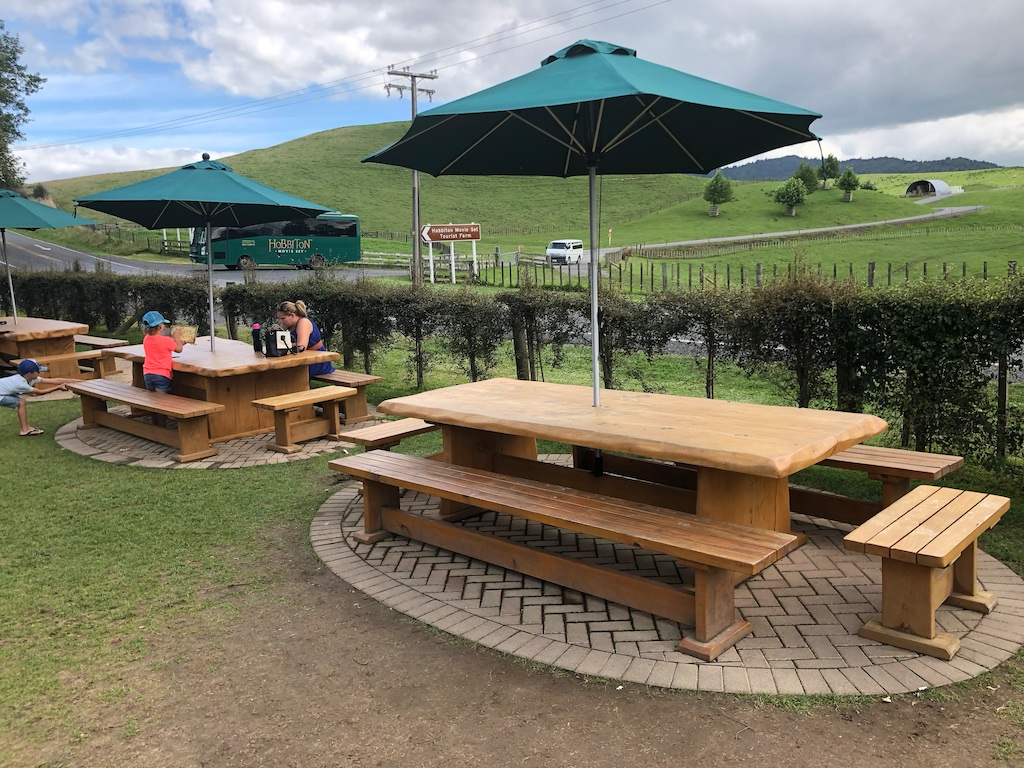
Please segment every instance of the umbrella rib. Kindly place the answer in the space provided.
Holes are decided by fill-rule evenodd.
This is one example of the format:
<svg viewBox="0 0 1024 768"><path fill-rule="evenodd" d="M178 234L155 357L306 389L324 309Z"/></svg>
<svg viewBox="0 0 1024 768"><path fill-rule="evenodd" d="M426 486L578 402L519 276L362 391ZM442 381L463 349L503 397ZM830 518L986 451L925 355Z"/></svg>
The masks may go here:
<svg viewBox="0 0 1024 768"><path fill-rule="evenodd" d="M677 102L660 115L650 115L651 121L630 131L645 114L649 114L650 109L662 98L658 97L651 105L644 105L644 109L626 126L616 135L603 150L606 152L625 142L653 123L658 124L666 134L697 167L704 171L704 167L688 149L663 123L662 119L671 112L684 104L684 102ZM637 95L637 99L643 106L643 102Z"/></svg>
<svg viewBox="0 0 1024 768"><path fill-rule="evenodd" d="M737 110L737 113L759 120L773 126L793 133L808 140L812 140L814 135L786 125L770 119L760 114L742 110Z"/></svg>

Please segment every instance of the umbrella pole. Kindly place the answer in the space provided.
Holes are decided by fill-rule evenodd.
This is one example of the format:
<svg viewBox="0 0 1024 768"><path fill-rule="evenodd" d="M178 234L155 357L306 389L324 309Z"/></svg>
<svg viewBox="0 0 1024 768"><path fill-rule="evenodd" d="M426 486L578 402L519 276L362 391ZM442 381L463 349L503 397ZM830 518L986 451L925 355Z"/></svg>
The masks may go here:
<svg viewBox="0 0 1024 768"><path fill-rule="evenodd" d="M213 278L212 267L212 223L208 220L206 224L206 243L208 275L209 326L210 336L210 346L211 352L215 350L214 300Z"/></svg>
<svg viewBox="0 0 1024 768"><path fill-rule="evenodd" d="M14 322L18 324L18 319L15 301L15 295L9 262L7 257L6 240L6 232L5 228L0 228L0 240L2 244L3 257L6 270L6 275L10 293L11 305L11 309Z"/></svg>
<svg viewBox="0 0 1024 768"><path fill-rule="evenodd" d="M589 187L590 269L592 348L593 394L593 407L600 407L600 377L598 295L598 265L596 195L596 165L590 165L588 169L589 173Z"/></svg>

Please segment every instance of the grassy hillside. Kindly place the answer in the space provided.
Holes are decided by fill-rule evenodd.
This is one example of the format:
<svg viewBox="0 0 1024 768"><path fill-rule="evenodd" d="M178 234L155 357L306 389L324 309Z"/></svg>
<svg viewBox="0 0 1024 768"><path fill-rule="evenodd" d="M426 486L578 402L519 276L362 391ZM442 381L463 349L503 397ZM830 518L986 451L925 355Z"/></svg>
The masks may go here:
<svg viewBox="0 0 1024 768"><path fill-rule="evenodd" d="M285 192L362 217L364 230L408 231L411 227L411 172L401 168L359 162L363 157L399 139L408 123L386 123L342 128L314 134L287 143L220 159L239 172ZM497 177L431 177L421 173L421 210L423 222L478 222L487 227L530 227L556 231L568 227L585 227L587 219L587 184L585 179ZM633 219L702 192L704 180L681 175L637 177L609 177L601 180L602 202L605 215L612 221ZM158 175L170 169L107 174L44 183L61 206L68 209L73 198Z"/></svg>
<svg viewBox="0 0 1024 768"><path fill-rule="evenodd" d="M920 177L906 174L864 175L879 191L857 191L853 203L842 203L838 188L815 192L794 218L782 216L782 207L770 199L777 182L733 183L737 200L722 206L720 217L707 217L707 205L700 196L706 179L680 175L599 177L599 231L602 246L608 245L607 230L613 228L612 245L634 245L815 228L901 218L935 210L901 198L907 186ZM359 162L364 156L399 139L408 123L397 122L334 129L268 148L220 158L241 173L282 190L361 217L365 231L409 232L411 225L411 173L404 169ZM589 242L586 179L502 177L421 177L422 223L479 222L485 234L478 248L485 253L522 245L529 251L540 251L548 240L557 236L579 237ZM968 193L951 199L950 205L993 205L985 214L985 225L1024 223L1024 205L1018 196L997 191L1024 186L1024 167L943 173L939 176L952 185L962 185ZM74 178L44 183L61 206L68 210L74 197L138 181L171 169L159 169ZM410 251L408 243L366 242L366 249ZM841 256L813 253L811 257L841 261Z"/></svg>

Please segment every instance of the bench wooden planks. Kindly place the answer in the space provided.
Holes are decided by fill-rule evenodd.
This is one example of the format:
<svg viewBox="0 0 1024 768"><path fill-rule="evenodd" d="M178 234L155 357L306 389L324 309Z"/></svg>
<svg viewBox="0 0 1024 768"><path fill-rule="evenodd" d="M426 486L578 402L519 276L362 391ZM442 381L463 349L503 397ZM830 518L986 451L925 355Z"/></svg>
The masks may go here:
<svg viewBox="0 0 1024 768"><path fill-rule="evenodd" d="M935 481L962 467L964 463L963 457L857 444L818 463L823 466L866 472L870 478L881 481L883 493L883 507L888 507L910 490L910 479Z"/></svg>
<svg viewBox="0 0 1024 768"><path fill-rule="evenodd" d="M695 626L695 632L681 641L679 650L710 660L750 632L750 624L736 618L733 597L734 574L754 575L796 547L798 539L793 535L704 519L670 510L543 482L383 451L374 451L329 462L330 468L364 480L364 534L356 538L371 544L391 531L491 562ZM695 569L694 595L669 587L630 575L606 570L460 528L448 522L402 511L398 501L398 488L406 488L475 507L508 514L666 554Z"/></svg>
<svg viewBox="0 0 1024 768"><path fill-rule="evenodd" d="M341 370L336 370L332 372L313 376L312 380L324 383L354 388L356 391L355 395L347 399L342 406L344 419L342 423L348 425L373 420L374 416L369 413L366 395L366 386L383 381L382 377L369 374L359 373Z"/></svg>
<svg viewBox="0 0 1024 768"><path fill-rule="evenodd" d="M959 640L952 635L935 631L935 610L944 602L983 613L989 613L997 602L996 596L979 590L976 577L977 541L981 534L996 524L1009 507L1008 498L978 492L921 485L845 536L843 545L850 550L882 557L883 609L881 618L869 621L860 631L861 636L949 660L959 650Z"/></svg>
<svg viewBox="0 0 1024 768"><path fill-rule="evenodd" d="M440 426L415 418L405 418L396 420L388 421L344 433L344 439L360 445L369 450L379 449L387 450L401 443L403 439L438 430Z"/></svg>
<svg viewBox="0 0 1024 768"><path fill-rule="evenodd" d="M82 429L104 426L175 447L179 448L178 462L186 462L214 455L218 452L211 447L208 425L208 415L225 410L222 404L195 400L165 393L153 392L137 387L104 379L71 383L68 388L81 396L83 419ZM175 430L107 412L107 401L125 404L137 409L175 419L177 426Z"/></svg>
<svg viewBox="0 0 1024 768"><path fill-rule="evenodd" d="M339 402L355 395L355 388L336 386L328 386L254 400L253 405L258 408L274 412L275 428L275 441L267 445L269 449L284 453L293 453L301 450L299 442L320 437L327 436L336 440L341 439ZM311 419L298 419L299 408L322 403L324 413Z"/></svg>
<svg viewBox="0 0 1024 768"><path fill-rule="evenodd" d="M87 335L75 335L74 340L75 344L89 347L93 349L105 349L128 345L131 343L127 340L102 337Z"/></svg>

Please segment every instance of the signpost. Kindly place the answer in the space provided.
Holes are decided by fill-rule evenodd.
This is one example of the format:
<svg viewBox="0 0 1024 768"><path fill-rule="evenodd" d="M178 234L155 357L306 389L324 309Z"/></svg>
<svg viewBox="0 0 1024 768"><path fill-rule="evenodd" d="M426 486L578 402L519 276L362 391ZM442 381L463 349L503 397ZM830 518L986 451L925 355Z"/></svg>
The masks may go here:
<svg viewBox="0 0 1024 768"><path fill-rule="evenodd" d="M479 241L481 236L481 228L479 224L473 224L426 225L421 228L420 233L421 239L426 242Z"/></svg>
<svg viewBox="0 0 1024 768"><path fill-rule="evenodd" d="M449 243L451 263L451 281L454 285L456 281L454 242L471 241L472 245L473 271L476 275L478 268L477 262L476 243L480 240L481 230L480 224L475 223L470 224L426 225L420 228L420 239L428 244L428 250L430 262L430 283L434 281L433 243L438 242Z"/></svg>

